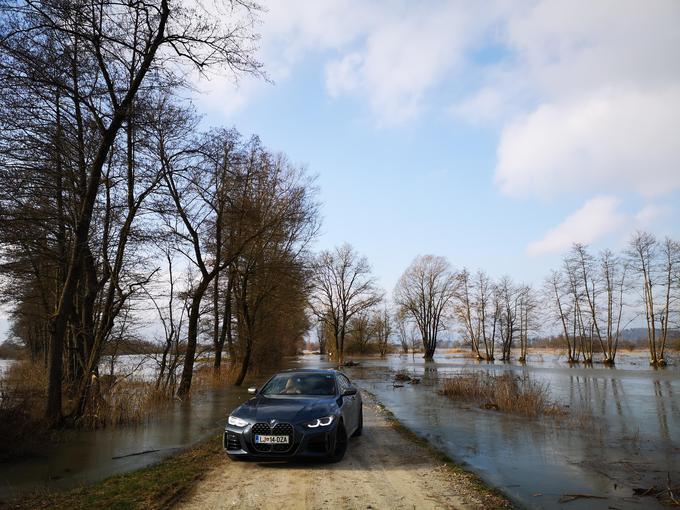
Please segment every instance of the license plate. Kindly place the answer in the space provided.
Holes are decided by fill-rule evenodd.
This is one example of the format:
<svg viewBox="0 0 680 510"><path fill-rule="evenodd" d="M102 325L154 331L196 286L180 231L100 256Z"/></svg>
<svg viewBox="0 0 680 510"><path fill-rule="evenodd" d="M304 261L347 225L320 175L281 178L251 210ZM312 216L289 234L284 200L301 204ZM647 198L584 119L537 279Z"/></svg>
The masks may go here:
<svg viewBox="0 0 680 510"><path fill-rule="evenodd" d="M289 444L289 436L285 435L255 435L255 443L262 444Z"/></svg>

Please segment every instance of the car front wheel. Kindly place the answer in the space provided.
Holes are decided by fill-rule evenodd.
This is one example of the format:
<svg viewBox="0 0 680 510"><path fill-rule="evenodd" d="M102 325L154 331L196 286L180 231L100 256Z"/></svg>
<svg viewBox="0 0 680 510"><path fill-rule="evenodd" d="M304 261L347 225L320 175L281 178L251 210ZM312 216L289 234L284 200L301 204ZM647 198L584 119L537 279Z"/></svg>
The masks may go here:
<svg viewBox="0 0 680 510"><path fill-rule="evenodd" d="M344 425L341 421L336 430L336 434L335 438L333 451L329 454L328 458L329 462L333 463L341 461L345 454L347 449L348 440L346 430Z"/></svg>

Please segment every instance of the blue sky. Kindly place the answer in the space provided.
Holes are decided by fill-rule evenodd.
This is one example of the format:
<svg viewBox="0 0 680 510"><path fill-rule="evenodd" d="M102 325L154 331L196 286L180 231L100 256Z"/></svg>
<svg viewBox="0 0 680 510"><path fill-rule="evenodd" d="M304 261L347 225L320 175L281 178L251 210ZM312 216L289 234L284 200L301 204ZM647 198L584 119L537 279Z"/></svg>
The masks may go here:
<svg viewBox="0 0 680 510"><path fill-rule="evenodd" d="M324 2L266 2L261 18L260 58L275 84L249 78L240 79L237 88L226 76L200 82L196 103L209 124L233 125L245 134L257 133L271 149L281 151L319 177L324 222L317 248L327 248L348 241L369 259L383 287L390 292L401 273L417 254L445 255L455 267L483 268L496 277L507 273L519 281L538 284L574 241L620 249L635 228L679 237L680 157L680 46L680 4L674 1L636 2L502 2L370 2L328 0Z"/></svg>

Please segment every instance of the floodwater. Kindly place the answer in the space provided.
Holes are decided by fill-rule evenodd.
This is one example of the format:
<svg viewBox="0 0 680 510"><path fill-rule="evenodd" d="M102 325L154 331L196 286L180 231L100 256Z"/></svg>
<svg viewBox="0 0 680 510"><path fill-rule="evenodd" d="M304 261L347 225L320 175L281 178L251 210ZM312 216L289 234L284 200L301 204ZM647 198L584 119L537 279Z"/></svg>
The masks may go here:
<svg viewBox="0 0 680 510"><path fill-rule="evenodd" d="M361 360L361 365L347 370L358 384L375 394L406 426L476 473L490 485L497 487L522 506L532 508L606 509L615 508L662 508L654 498L633 496L633 488L666 487L668 475L677 487L680 483L680 371L677 366L659 370L650 369L644 357L622 356L616 369L600 365L571 367L554 356L545 355L528 364L480 363L460 355L438 355L433 362L426 363L420 358L392 356L384 360L374 359ZM478 404L454 402L436 392L442 379L453 374L478 370L498 372L509 370L519 374L530 374L534 379L548 384L552 398L568 408L572 416L588 416L588 420L554 419L532 420L480 408ZM395 371L405 371L421 379L421 384L394 388L392 381ZM598 498L580 498L567 503L558 502L566 494L587 494Z"/></svg>
<svg viewBox="0 0 680 510"><path fill-rule="evenodd" d="M0 463L0 501L40 487L55 488L68 488L94 482L115 474L132 471L154 463L204 439L213 436L223 429L229 412L248 398L247 387L204 390L185 402L177 402L171 409L156 416L145 423L134 426L86 431L73 431L45 450L44 455L10 463ZM140 365L140 357L124 356L116 368L116 372L127 373L129 367ZM154 371L142 362L135 374L139 377L150 376Z"/></svg>
<svg viewBox="0 0 680 510"><path fill-rule="evenodd" d="M526 508L606 509L651 508L661 507L654 498L632 496L632 488L653 486L665 488L668 473L676 486L680 481L680 369L676 366L651 371L644 357L622 356L617 368L570 366L551 355L533 356L527 365L477 362L462 356L441 354L428 364L418 357L392 355L382 359L361 359L359 366L345 369L359 386L375 394L401 422ZM74 433L72 438L49 447L43 457L0 466L0 500L39 487L71 487L100 480L113 474L131 471L155 462L222 430L228 412L248 397L245 387L205 391L140 426ZM511 371L528 374L549 384L551 396L575 414L593 417L581 424L570 420L532 420L478 408L476 404L457 403L436 393L442 378L470 370ZM286 367L328 367L330 363L313 354L285 361ZM405 371L423 380L419 385L392 386L394 372ZM588 494L606 499L580 499L564 504L558 503L563 494ZM122 358L117 370L125 371L140 364L138 358ZM153 370L142 363L137 372L149 378Z"/></svg>

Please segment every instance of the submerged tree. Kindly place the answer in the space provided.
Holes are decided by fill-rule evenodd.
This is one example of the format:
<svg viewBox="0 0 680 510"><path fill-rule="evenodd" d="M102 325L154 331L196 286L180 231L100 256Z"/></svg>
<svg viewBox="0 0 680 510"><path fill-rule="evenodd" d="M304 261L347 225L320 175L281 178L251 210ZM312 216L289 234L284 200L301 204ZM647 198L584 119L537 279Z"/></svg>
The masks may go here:
<svg viewBox="0 0 680 510"><path fill-rule="evenodd" d="M394 300L401 310L413 320L417 325L421 335L425 359L432 359L437 346L438 334L446 328L447 310L454 297L456 289L456 280L448 262L442 257L428 255L417 257L406 270L399 280L394 292Z"/></svg>
<svg viewBox="0 0 680 510"><path fill-rule="evenodd" d="M374 313L372 319L374 332L378 346L378 350L381 356L385 356L387 354L392 333L392 320L386 304L382 309Z"/></svg>
<svg viewBox="0 0 680 510"><path fill-rule="evenodd" d="M499 319L497 303L494 299L494 284L487 274L482 271L477 272L473 277L465 268L457 276L458 287L454 307L454 313L459 322L463 325L463 332L464 338L470 345L477 358L492 361L495 356L495 347Z"/></svg>
<svg viewBox="0 0 680 510"><path fill-rule="evenodd" d="M678 310L673 308L678 300L679 280L678 267L680 267L680 244L668 238L661 244L652 234L644 232L637 232L631 239L628 253L631 266L642 289L642 298L650 359L650 364L663 367L666 363L665 352L668 337L669 325L673 320L673 316L677 318Z"/></svg>

